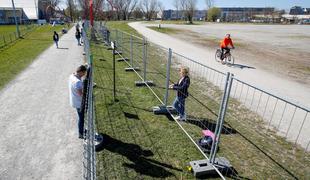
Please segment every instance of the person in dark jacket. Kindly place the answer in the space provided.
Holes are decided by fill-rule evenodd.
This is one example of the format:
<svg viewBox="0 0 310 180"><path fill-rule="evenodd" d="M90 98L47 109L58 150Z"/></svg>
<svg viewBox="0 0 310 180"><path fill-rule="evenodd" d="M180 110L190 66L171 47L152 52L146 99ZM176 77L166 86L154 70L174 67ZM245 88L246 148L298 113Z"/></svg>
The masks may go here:
<svg viewBox="0 0 310 180"><path fill-rule="evenodd" d="M58 34L55 30L53 36L53 39L55 43L57 48L58 48L59 35Z"/></svg>
<svg viewBox="0 0 310 180"><path fill-rule="evenodd" d="M76 29L76 31L75 36L78 42L78 46L82 45L80 43L81 34L79 29Z"/></svg>
<svg viewBox="0 0 310 180"><path fill-rule="evenodd" d="M179 120L184 121L186 120L185 105L185 100L188 96L188 89L190 85L190 79L188 75L189 71L189 69L185 67L181 67L180 70L180 78L178 82L179 83L172 84L168 87L170 88L177 91L177 95L173 103L173 107L176 109L179 114L180 115L176 118Z"/></svg>

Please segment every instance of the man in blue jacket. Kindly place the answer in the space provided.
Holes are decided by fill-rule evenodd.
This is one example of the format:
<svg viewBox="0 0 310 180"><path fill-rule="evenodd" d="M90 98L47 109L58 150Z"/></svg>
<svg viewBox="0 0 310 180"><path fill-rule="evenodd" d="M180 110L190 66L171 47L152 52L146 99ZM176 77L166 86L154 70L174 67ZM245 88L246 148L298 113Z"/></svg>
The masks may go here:
<svg viewBox="0 0 310 180"><path fill-rule="evenodd" d="M173 107L176 109L179 114L180 115L176 118L181 121L186 121L185 108L185 100L188 96L188 89L190 85L190 79L188 75L189 71L188 68L184 67L181 67L180 70L180 78L178 82L179 83L172 84L168 87L170 88L177 91L177 95L173 103Z"/></svg>

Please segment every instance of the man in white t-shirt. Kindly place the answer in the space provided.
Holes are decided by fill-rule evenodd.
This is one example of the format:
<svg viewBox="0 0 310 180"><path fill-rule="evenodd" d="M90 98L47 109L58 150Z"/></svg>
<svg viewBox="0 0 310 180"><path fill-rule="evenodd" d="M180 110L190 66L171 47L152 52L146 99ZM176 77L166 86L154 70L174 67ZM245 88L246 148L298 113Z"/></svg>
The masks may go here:
<svg viewBox="0 0 310 180"><path fill-rule="evenodd" d="M70 105L77 110L78 116L78 126L79 138L83 138L84 118L84 113L82 109L81 110L83 91L83 84L82 77L86 75L87 70L86 66L82 65L78 67L75 73L71 74L69 78L69 91Z"/></svg>

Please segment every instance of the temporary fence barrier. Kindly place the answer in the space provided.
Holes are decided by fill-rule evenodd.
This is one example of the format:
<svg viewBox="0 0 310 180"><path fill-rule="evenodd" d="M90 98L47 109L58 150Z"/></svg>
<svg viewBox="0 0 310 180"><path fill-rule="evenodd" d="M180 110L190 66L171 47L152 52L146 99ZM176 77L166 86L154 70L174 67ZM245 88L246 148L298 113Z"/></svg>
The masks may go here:
<svg viewBox="0 0 310 180"><path fill-rule="evenodd" d="M143 84L149 88L158 99L161 105L172 105L176 97L170 88L168 84L179 83L180 79L179 69L183 67L189 68L190 84L188 92L180 92L189 97L185 99L185 109L186 123L175 121L199 150L212 164L219 175L224 179L223 175L228 174L232 177L245 178L256 178L269 177L290 179L310 177L310 172L308 168L310 162L309 149L309 135L306 131L309 121L309 109L300 106L240 80L229 73L223 73L164 47L148 42L146 38L142 38L114 29L109 29L103 26L98 26L98 31L105 42L116 41L117 53L120 57L119 61L124 61L129 66L125 70L136 72L141 81L138 85ZM198 141L202 139L202 132L209 129L214 135L212 149L204 149ZM234 168L219 172L220 167L215 162L215 157L223 156L229 160ZM284 138L281 129L286 129ZM178 118L172 113L175 120Z"/></svg>

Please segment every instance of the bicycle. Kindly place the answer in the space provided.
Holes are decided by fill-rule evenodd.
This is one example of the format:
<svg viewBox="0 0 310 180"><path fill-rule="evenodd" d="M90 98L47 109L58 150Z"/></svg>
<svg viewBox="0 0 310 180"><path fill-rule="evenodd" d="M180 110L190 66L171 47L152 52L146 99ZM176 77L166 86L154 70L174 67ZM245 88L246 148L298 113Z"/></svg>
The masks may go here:
<svg viewBox="0 0 310 180"><path fill-rule="evenodd" d="M221 62L224 65L225 64L229 66L233 65L234 63L234 58L231 53L231 48L230 50L229 52L226 52L225 50L223 57L224 55L224 59L222 61L221 58L221 53L222 53L221 49L217 49L215 55L215 59L217 62Z"/></svg>

